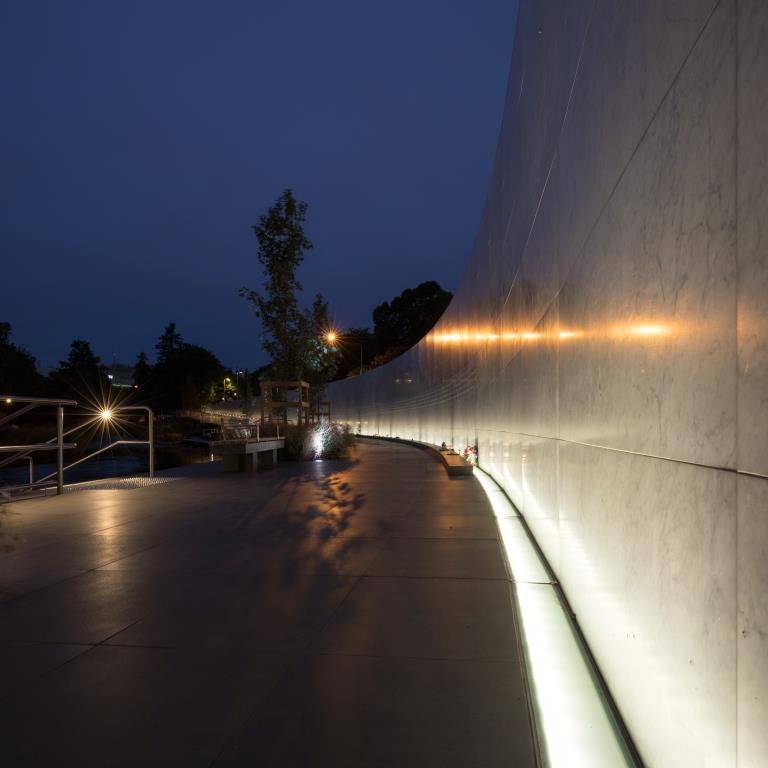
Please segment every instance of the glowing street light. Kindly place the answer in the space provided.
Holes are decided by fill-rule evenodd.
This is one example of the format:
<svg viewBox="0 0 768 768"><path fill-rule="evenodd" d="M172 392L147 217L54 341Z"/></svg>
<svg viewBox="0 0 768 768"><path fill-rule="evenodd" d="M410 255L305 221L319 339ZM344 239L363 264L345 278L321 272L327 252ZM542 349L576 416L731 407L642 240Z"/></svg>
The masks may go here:
<svg viewBox="0 0 768 768"><path fill-rule="evenodd" d="M341 338L337 332L333 330L329 330L324 337L329 344L333 344ZM361 375L363 372L363 347L362 343L357 341L352 343L354 343L358 345L360 353L360 364L359 371Z"/></svg>
<svg viewBox="0 0 768 768"><path fill-rule="evenodd" d="M99 414L101 419L105 421L110 421L112 418L112 411L108 408L106 408L101 410L100 414Z"/></svg>

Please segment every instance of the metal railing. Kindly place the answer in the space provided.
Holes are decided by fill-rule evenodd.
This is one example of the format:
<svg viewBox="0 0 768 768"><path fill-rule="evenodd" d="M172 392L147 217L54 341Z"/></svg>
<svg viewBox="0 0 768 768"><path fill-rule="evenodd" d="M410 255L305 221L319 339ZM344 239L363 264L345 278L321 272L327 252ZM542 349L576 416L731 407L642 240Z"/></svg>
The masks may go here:
<svg viewBox="0 0 768 768"><path fill-rule="evenodd" d="M22 407L7 415L0 418L1 426L41 406L56 406L56 437L42 443L33 443L22 445L0 445L0 453L12 454L0 461L0 469L14 462L26 459L29 464L29 483L1 487L4 492L46 487L55 476L57 493L63 493L64 485L64 472L118 446L148 446L149 456L149 476L154 478L154 465L153 410L147 406L120 406L106 407L97 412L89 419L64 432L64 410L66 406L77 407L77 401L65 399L21 397L9 395L0 398L0 403L7 405L22 404ZM64 451L78 447L76 442L65 443L64 438L88 427L101 420L106 424L110 422L123 412L143 410L147 412L148 434L147 440L116 440L64 466ZM34 463L32 454L39 451L56 451L56 470L41 478L34 481Z"/></svg>
<svg viewBox="0 0 768 768"><path fill-rule="evenodd" d="M30 463L30 475L33 476L33 466L30 454L37 450L57 450L57 470L55 474L57 478L57 493L63 493L63 473L64 469L63 456L65 448L73 448L77 444L65 444L63 438L75 430L65 433L63 428L64 422L64 406L77 406L77 401L66 399L38 398L6 396L1 399L7 405L19 403L24 405L14 412L0 419L1 426L40 406L56 405L56 415L57 433L56 437L42 444L36 444L20 446L10 446L4 447L12 449L13 455L0 461L0 468L20 459L27 459ZM29 485L35 485L34 481ZM11 452L5 450L1 452Z"/></svg>

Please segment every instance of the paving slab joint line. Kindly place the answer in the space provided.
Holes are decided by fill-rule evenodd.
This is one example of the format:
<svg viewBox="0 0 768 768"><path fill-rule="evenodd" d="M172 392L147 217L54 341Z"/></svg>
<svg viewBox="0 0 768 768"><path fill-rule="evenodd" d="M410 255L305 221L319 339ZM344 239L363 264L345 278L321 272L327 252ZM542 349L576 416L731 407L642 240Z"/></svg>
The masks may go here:
<svg viewBox="0 0 768 768"><path fill-rule="evenodd" d="M97 643L92 644L82 643L54 643L50 642L47 644L81 646L85 649L82 652L75 655L58 665L41 673L25 683L25 685L30 685L59 670L78 659L80 659L97 648L106 645L108 640L133 626L145 618L140 617ZM0 701L6 700L17 692L21 687L20 685L18 688L14 688L0 697ZM20 642L29 643L38 642L45 645L44 641L27 641Z"/></svg>
<svg viewBox="0 0 768 768"><path fill-rule="evenodd" d="M293 653L291 658L286 662L284 668L273 684L264 694L255 706L230 732L225 738L220 749L207 768L213 768L222 756L226 748L248 722L262 710L265 704L273 693L287 676L298 664L309 651L312 645L319 637L332 619L342 607L362 579L362 575L354 577L354 581L342 599L329 615L319 628L300 650Z"/></svg>
<svg viewBox="0 0 768 768"><path fill-rule="evenodd" d="M6 598L0 600L0 606L8 604L12 602L37 593L49 588L62 584L90 573L101 571L107 566L124 559L130 558L159 546L166 540L107 562L103 562L92 568L84 569L76 573L54 581L23 593ZM104 572L109 574L109 571Z"/></svg>

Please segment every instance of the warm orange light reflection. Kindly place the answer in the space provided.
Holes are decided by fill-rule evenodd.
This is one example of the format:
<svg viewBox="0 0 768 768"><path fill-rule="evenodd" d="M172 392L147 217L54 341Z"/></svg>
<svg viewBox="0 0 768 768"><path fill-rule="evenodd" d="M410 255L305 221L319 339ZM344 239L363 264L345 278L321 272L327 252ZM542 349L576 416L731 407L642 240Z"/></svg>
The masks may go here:
<svg viewBox="0 0 768 768"><path fill-rule="evenodd" d="M640 325L632 328L631 332L636 335L651 336L667 334L669 330L667 327L660 325Z"/></svg>
<svg viewBox="0 0 768 768"><path fill-rule="evenodd" d="M548 343L554 339L569 340L591 338L618 338L628 340L632 337L660 337L672 333L674 326L657 322L649 321L629 325L592 328L588 331L576 328L566 328L559 330L507 332L499 333L492 330L474 332L449 330L432 334L429 338L436 343L449 343L471 345L490 341L517 342L537 342Z"/></svg>
<svg viewBox="0 0 768 768"><path fill-rule="evenodd" d="M672 329L670 326L656 323L639 323L637 324L622 326L616 326L611 328L608 335L619 338L628 336L645 337L657 337L669 334Z"/></svg>

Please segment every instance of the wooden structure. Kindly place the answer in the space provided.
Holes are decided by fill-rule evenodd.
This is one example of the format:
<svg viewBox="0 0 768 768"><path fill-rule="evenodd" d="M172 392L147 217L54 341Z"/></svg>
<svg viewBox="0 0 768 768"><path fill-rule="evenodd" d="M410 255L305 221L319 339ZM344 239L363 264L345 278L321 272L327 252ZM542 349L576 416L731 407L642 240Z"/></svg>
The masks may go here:
<svg viewBox="0 0 768 768"><path fill-rule="evenodd" d="M311 415L313 422L331 424L331 402L326 400L327 401L319 401L316 405L316 409L313 409Z"/></svg>
<svg viewBox="0 0 768 768"><path fill-rule="evenodd" d="M309 383L302 381L261 381L260 389L261 422L265 423L276 421L281 421L285 423L294 422L289 418L294 410L296 412L295 423L300 425L310 423L310 406Z"/></svg>

